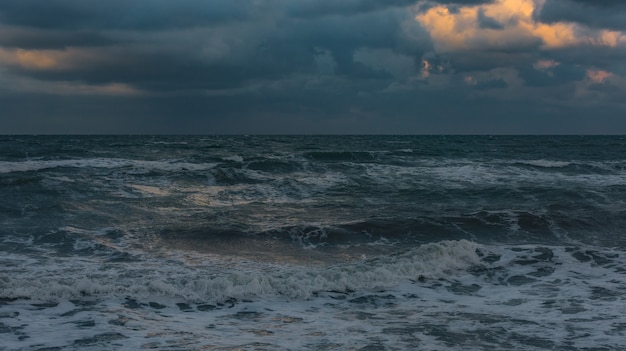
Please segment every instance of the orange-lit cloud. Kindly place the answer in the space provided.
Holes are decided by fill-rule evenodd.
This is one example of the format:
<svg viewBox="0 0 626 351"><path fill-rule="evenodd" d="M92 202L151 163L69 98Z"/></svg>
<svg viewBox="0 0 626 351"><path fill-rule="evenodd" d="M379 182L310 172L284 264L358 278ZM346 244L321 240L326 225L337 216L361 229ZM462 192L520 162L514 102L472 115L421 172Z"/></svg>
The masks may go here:
<svg viewBox="0 0 626 351"><path fill-rule="evenodd" d="M432 7L425 12L416 16L416 20L429 32L438 52L446 52L466 50L495 49L504 49L530 45L538 45L544 49L553 49L573 46L582 44L613 47L626 44L626 34L618 31L602 30L582 30L579 24L561 22L550 24L537 22L532 14L543 5L545 0L497 0L492 3L472 6L463 6L452 12L444 5ZM485 25L481 22L487 21L492 25Z"/></svg>
<svg viewBox="0 0 626 351"><path fill-rule="evenodd" d="M605 82L609 79L615 76L614 75L613 73L598 69L589 69L586 73L586 77L590 82L598 84L601 84Z"/></svg>
<svg viewBox="0 0 626 351"><path fill-rule="evenodd" d="M533 66L534 69L546 73L548 76L553 77L554 75L554 68L559 66L560 64L561 63L554 60L548 59L542 59L544 60L539 60L534 63Z"/></svg>
<svg viewBox="0 0 626 351"><path fill-rule="evenodd" d="M2 83L5 89L9 89L16 92L31 92L55 95L100 95L133 96L145 94L146 93L127 84L116 82L101 84L88 84L76 81L43 81L11 74L5 69L5 73L2 77ZM0 48L0 74L3 67L14 66L32 70L59 70L70 69L78 64L80 58L85 56L80 53L49 50L38 50L8 49Z"/></svg>
<svg viewBox="0 0 626 351"><path fill-rule="evenodd" d="M59 70L70 70L88 65L101 63L107 57L101 57L99 52L87 49L73 48L57 50L37 49L9 49L0 47L0 65L18 66L24 69L44 71Z"/></svg>
<svg viewBox="0 0 626 351"><path fill-rule="evenodd" d="M624 95L626 91L626 78L617 74L605 70L592 68L587 70L584 80L576 81L574 95L578 102L588 106L603 105L608 101L612 101L619 102L623 107Z"/></svg>
<svg viewBox="0 0 626 351"><path fill-rule="evenodd" d="M551 69L560 65L560 63L556 61L552 60L539 60L533 64L533 67L537 70L547 70Z"/></svg>
<svg viewBox="0 0 626 351"><path fill-rule="evenodd" d="M134 96L145 95L144 92L129 85L124 83L89 84L77 82L56 81L38 81L27 79L22 79L15 82L14 89L24 92L32 92L53 95L100 96Z"/></svg>
<svg viewBox="0 0 626 351"><path fill-rule="evenodd" d="M134 96L145 95L147 93L126 83L114 82L102 84L89 84L81 82L71 81L43 81L25 77L21 77L8 74L0 76L0 82L5 89L9 89L15 92L21 92L54 95L95 96Z"/></svg>
<svg viewBox="0 0 626 351"><path fill-rule="evenodd" d="M59 62L56 56L59 55L54 55L49 52L37 50L28 50L18 49L15 53L15 57L18 64L24 68L47 69L55 68L59 66Z"/></svg>
<svg viewBox="0 0 626 351"><path fill-rule="evenodd" d="M36 50L14 49L8 49L0 48L0 64L4 64L15 65L25 69L44 70L51 70L60 69L68 67L72 56L72 53L60 50Z"/></svg>

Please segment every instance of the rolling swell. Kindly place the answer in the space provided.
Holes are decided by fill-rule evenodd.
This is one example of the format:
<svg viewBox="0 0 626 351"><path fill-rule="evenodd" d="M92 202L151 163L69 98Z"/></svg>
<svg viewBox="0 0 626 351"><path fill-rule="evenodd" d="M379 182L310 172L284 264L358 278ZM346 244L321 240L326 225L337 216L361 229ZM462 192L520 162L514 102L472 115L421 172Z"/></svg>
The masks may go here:
<svg viewBox="0 0 626 351"><path fill-rule="evenodd" d="M354 162L373 162L378 158L372 152L352 151L314 151L303 154L306 158L317 161L343 162L347 161Z"/></svg>
<svg viewBox="0 0 626 351"><path fill-rule="evenodd" d="M69 298L115 296L166 296L182 298L196 302L222 302L226 300L281 296L293 298L309 298L319 293L334 291L355 291L386 287L405 280L416 280L421 277L436 278L444 277L456 271L467 269L481 263L476 244L466 241L443 241L438 243L427 244L398 254L354 261L337 265L315 266L266 265L261 268L257 265L247 267L243 264L236 270L225 272L218 265L190 267L174 257L170 258L168 266L159 261L145 258L141 262L125 261L121 263L112 261L100 268L73 260L58 260L59 264L67 274L63 277L53 274L54 270L44 266L38 266L27 271L22 268L23 276L1 276L3 289L2 299L34 299L46 301L56 301ZM10 255L4 259L10 263L12 259L27 263ZM35 258L28 265L36 263Z"/></svg>
<svg viewBox="0 0 626 351"><path fill-rule="evenodd" d="M626 193L626 162L619 151L624 145L620 138L452 137L76 137L21 137L5 138L0 160L0 185L5 196L0 200L3 216L21 233L20 226L29 227L31 217L47 223L80 228L94 233L103 228L118 226L123 231L135 231L139 238L177 228L199 232L204 241L213 236L253 237L292 242L303 247L351 246L376 243L414 245L440 240L470 239L480 242L520 243L528 240L542 243L575 242L625 245L619 235L626 224L624 213Z"/></svg>
<svg viewBox="0 0 626 351"><path fill-rule="evenodd" d="M169 240L188 240L200 242L255 240L278 241L305 249L342 248L358 247L365 245L379 245L389 247L399 247L414 246L442 240L459 240L464 239L486 244L500 243L505 244L541 243L554 245L562 243L573 244L577 243L598 244L598 240L610 230L617 235L625 223L619 215L612 218L599 218L591 216L581 216L571 217L559 211L483 211L465 214L422 216L415 218L373 218L345 223L313 223L288 226L277 226L267 229L260 228L244 223L231 223L227 227L201 226L164 229L160 234ZM620 244L620 240L608 235L605 243Z"/></svg>

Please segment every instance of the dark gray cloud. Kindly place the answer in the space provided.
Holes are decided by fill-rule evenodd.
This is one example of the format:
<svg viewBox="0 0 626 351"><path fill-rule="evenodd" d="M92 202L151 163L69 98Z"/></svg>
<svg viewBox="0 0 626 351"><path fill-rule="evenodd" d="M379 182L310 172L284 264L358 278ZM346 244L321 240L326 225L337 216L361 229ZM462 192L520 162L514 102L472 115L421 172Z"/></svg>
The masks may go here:
<svg viewBox="0 0 626 351"><path fill-rule="evenodd" d="M393 7L401 7L415 4L419 0L392 0L388 1L368 0L347 0L343 1L329 0L301 0L295 1L287 2L286 8L289 15L295 17L301 17L305 18L332 15L353 15L358 13L375 11Z"/></svg>
<svg viewBox="0 0 626 351"><path fill-rule="evenodd" d="M49 31L38 29L28 29L15 27L13 28L6 27L0 29L0 47L30 49L62 49L68 47L95 46L108 46L119 42L121 40L115 40L102 33L93 30L73 31Z"/></svg>
<svg viewBox="0 0 626 351"><path fill-rule="evenodd" d="M556 66L543 69L538 69L537 65L526 64L519 67L519 71L525 82L528 86L535 87L557 87L564 84L572 83L583 80L586 74L586 70L579 65L575 64L560 63Z"/></svg>
<svg viewBox="0 0 626 351"><path fill-rule="evenodd" d="M623 1L621 0L573 0L573 1L587 5L591 6L602 7L606 7L623 6L625 5Z"/></svg>
<svg viewBox="0 0 626 351"><path fill-rule="evenodd" d="M312 74L329 73L354 79L368 79L384 76L381 72L354 61L354 52L362 47L373 48L384 48L418 57L429 47L411 47L401 28L403 22L412 20L410 15L398 10L384 13L362 13L348 18L328 17L312 20L297 20L282 17L279 24L245 24L241 27L228 25L218 29L197 29L190 32L146 34L142 32L128 36L125 40L108 38L106 32L93 32L80 43L78 35L71 31L48 33L41 30L7 38L8 47L37 48L34 44L41 43L40 48L70 46L111 44L105 48L96 48L86 57L77 61L69 69L47 70L29 67L20 67L13 69L20 74L43 80L66 80L97 84L113 82L128 83L138 88L150 91L169 91L237 88L251 82L262 80L278 80L292 74ZM327 72L320 72L323 56L326 60ZM49 42L44 41L45 34L58 40ZM421 32L424 40L428 34Z"/></svg>
<svg viewBox="0 0 626 351"><path fill-rule="evenodd" d="M314 17L332 15L352 15L364 12L378 11L390 8L405 7L419 3L421 0L389 0L385 1L375 0L345 0L341 1L333 0L298 0L294 1L287 1L287 11L289 15L296 17ZM434 0L429 2L434 4L457 5L469 5L489 3L494 0Z"/></svg>
<svg viewBox="0 0 626 351"><path fill-rule="evenodd" d="M254 0L213 0L209 1L193 0L139 0L133 1L117 0L99 1L95 2L76 0L49 0L45 1L31 0L22 0L18 1L0 1L0 21L7 24L39 28L75 30L88 29L140 29L145 30L171 28L183 28L208 25L249 18L255 9L259 8Z"/></svg>
<svg viewBox="0 0 626 351"><path fill-rule="evenodd" d="M549 23L553 23L565 21L578 23L595 28L605 28L618 30L622 30L626 29L626 2L619 0L548 0L537 14L537 19L543 22Z"/></svg>
<svg viewBox="0 0 626 351"><path fill-rule="evenodd" d="M504 25L499 22L495 19L486 15L484 10L480 9L478 12L478 21L481 28L492 29L499 30L504 29Z"/></svg>
<svg viewBox="0 0 626 351"><path fill-rule="evenodd" d="M446 6L450 16L460 15L465 6L498 5L496 0L390 0L314 0L153 0L89 2L81 0L24 0L0 2L0 132L109 133L189 133L436 133L559 132L567 115L579 122L570 131L626 130L626 124L611 117L623 113L626 90L626 37L615 36L613 45L594 42L602 29L625 30L624 5L615 1L550 0L529 19L514 15L506 19L482 6L458 28L427 26L416 18L439 6ZM534 20L548 25L565 22L576 24L576 34L583 40L549 46L541 33L522 32L521 20ZM598 114L597 123L606 122L607 128L591 127L585 116Z"/></svg>

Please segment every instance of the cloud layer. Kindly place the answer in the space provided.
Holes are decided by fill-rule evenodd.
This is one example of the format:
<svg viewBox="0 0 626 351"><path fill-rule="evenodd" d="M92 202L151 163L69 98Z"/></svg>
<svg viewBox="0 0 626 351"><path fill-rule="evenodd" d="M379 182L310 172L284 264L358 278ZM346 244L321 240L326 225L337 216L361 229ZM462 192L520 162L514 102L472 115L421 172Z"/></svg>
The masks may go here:
<svg viewBox="0 0 626 351"><path fill-rule="evenodd" d="M626 132L626 6L622 1L548 0L437 1L413 0L376 1L372 0L210 0L154 0L87 2L80 0L23 0L0 3L0 101L5 111L0 118L0 132L107 133L123 132L170 133L603 133Z"/></svg>

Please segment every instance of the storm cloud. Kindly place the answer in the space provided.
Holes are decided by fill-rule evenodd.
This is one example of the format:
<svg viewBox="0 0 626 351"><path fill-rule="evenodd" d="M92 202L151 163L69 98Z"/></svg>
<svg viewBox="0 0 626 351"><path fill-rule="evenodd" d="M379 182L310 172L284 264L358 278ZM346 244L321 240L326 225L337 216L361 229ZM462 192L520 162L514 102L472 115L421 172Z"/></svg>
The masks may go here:
<svg viewBox="0 0 626 351"><path fill-rule="evenodd" d="M0 134L11 133L626 133L626 7L619 1L549 0L437 1L411 0L376 1L370 0L235 0L152 0L92 2L77 0L20 0L0 3Z"/></svg>
<svg viewBox="0 0 626 351"><path fill-rule="evenodd" d="M590 0L548 0L538 13L538 20L548 23L567 22L572 22L582 24L594 28L601 28L617 30L622 30L626 29L626 2L615 0L598 0L594 1Z"/></svg>

